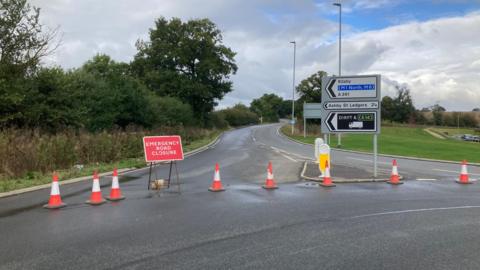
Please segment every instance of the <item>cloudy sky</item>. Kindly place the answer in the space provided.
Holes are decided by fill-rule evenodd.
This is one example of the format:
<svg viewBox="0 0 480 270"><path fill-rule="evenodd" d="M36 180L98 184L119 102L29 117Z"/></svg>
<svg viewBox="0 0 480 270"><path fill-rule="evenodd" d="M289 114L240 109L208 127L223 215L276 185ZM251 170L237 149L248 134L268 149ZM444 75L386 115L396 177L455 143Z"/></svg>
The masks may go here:
<svg viewBox="0 0 480 270"><path fill-rule="evenodd" d="M225 45L237 52L236 61L240 70L232 78L235 89L220 102L220 108L240 102L246 104L265 93L274 92L287 99L291 99L292 89L293 39L297 42L296 82L298 82L319 70L334 74L338 74L338 7L331 5L334 0L102 0L29 0L32 4L41 8L41 18L44 24L51 28L59 27L62 34L62 44L55 54L44 61L48 65L59 65L65 68L77 67L97 53L105 53L120 61L131 61L136 52L135 43L138 39L146 39L155 19L161 16L168 18L178 17L184 20L209 17L222 30ZM449 110L459 110L468 111L480 106L480 0L342 0L342 75L369 74L382 74L382 95L395 95L394 85L405 85L411 90L416 107L421 108L438 102Z"/></svg>

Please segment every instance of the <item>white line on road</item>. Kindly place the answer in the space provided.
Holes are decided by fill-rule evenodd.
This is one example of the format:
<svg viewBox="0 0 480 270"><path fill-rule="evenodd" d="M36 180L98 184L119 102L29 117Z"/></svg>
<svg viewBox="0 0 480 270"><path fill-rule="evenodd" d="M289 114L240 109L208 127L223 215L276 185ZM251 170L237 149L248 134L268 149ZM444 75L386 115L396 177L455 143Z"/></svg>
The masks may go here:
<svg viewBox="0 0 480 270"><path fill-rule="evenodd" d="M294 162L298 162L298 161L284 154L279 154L286 158Z"/></svg>
<svg viewBox="0 0 480 270"><path fill-rule="evenodd" d="M275 151L285 153L285 154L290 155L296 156L298 158L306 160L314 160L311 158L307 157L286 151L273 146L269 146Z"/></svg>
<svg viewBox="0 0 480 270"><path fill-rule="evenodd" d="M464 209L469 209L480 208L480 206L459 206L455 207L452 207L434 208L414 209L408 210L392 211L388 212L384 212L369 214L356 216L350 217L352 219L357 218L370 217L386 215L390 215L408 213L422 212L433 211L447 210Z"/></svg>
<svg viewBox="0 0 480 270"><path fill-rule="evenodd" d="M296 160L291 157L290 157L283 152L285 151L282 151L282 150L272 146L269 147L272 149L277 153L290 160L294 162L298 162L298 160Z"/></svg>
<svg viewBox="0 0 480 270"><path fill-rule="evenodd" d="M424 178L418 178L415 180L420 181L437 181L437 179L433 179L432 177L432 179Z"/></svg>
<svg viewBox="0 0 480 270"><path fill-rule="evenodd" d="M348 159L352 159L354 160L366 162L373 163L373 160L368 159L364 159L351 157L347 157ZM390 165L392 163L386 162L378 162L378 164Z"/></svg>
<svg viewBox="0 0 480 270"><path fill-rule="evenodd" d="M437 169L433 168L435 169L431 169L435 171L448 172L457 174L461 174L460 173L459 171L454 171L441 169ZM468 174L471 175L480 176L480 174L470 173Z"/></svg>

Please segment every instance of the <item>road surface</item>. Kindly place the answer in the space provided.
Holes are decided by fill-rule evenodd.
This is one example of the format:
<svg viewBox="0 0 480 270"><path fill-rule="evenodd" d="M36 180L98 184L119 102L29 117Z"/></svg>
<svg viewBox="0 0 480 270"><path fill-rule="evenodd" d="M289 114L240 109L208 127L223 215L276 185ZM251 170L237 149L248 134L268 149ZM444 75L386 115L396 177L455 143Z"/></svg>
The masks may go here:
<svg viewBox="0 0 480 270"><path fill-rule="evenodd" d="M249 127L227 132L216 145L179 163L182 193L146 191L148 170L144 169L121 175L121 188L127 199L117 203L109 203L96 207L84 204L91 188L91 181L61 186L62 197L68 206L58 211L50 211L40 207L48 200L48 189L0 199L0 269L480 269L480 184L460 185L453 182L458 175L459 165L398 159L400 172L406 176L406 184L395 187L384 183L341 184L327 190L300 180L299 176L304 160L313 158L313 147L292 142L278 134L279 124ZM332 163L351 166L352 170L371 166L371 155L333 152ZM220 163L222 181L227 190L220 193L209 192L215 161ZM272 192L259 187L265 180L267 162L272 160L275 178L280 188ZM390 170L390 158L380 158L380 169ZM104 196L108 194L109 176L101 179ZM469 167L474 176L480 176L479 168ZM159 170L159 177L166 175L166 167Z"/></svg>

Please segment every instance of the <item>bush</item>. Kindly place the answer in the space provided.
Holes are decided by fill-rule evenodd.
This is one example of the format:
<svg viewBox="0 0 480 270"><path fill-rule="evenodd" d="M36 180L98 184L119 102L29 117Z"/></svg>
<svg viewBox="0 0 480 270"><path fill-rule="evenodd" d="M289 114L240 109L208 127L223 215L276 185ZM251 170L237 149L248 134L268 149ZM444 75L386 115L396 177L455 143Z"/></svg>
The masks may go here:
<svg viewBox="0 0 480 270"><path fill-rule="evenodd" d="M223 111L218 111L210 113L209 114L207 118L206 127L208 128L212 128L214 127L220 129L224 129L228 127L230 125L229 124L225 119L225 115Z"/></svg>
<svg viewBox="0 0 480 270"><path fill-rule="evenodd" d="M195 121L192 109L190 105L183 102L176 98L172 97L160 97L152 95L150 98L150 105L152 109L153 116L152 123L154 127L161 126L171 126L180 125L187 126L195 124Z"/></svg>
<svg viewBox="0 0 480 270"><path fill-rule="evenodd" d="M221 112L230 126L240 126L252 124L255 124L259 122L258 117L256 114L251 111L245 106L241 104L238 104L234 106L234 107L222 110Z"/></svg>

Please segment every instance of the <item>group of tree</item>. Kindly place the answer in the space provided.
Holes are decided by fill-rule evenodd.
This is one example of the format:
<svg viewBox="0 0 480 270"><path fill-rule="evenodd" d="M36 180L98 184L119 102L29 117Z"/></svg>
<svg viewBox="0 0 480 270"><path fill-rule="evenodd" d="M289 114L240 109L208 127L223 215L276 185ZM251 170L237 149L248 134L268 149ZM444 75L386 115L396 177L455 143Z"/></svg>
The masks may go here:
<svg viewBox="0 0 480 270"><path fill-rule="evenodd" d="M137 52L130 63L116 62L107 55L98 54L78 68L67 70L57 67L42 67L41 59L50 53L58 46L54 42L57 30L46 30L39 20L40 10L32 6L25 0L0 0L0 127L33 128L54 132L65 129L86 129L92 131L116 128L124 128L131 125L149 128L172 125L212 127L236 126L259 122L273 122L292 114L292 102L274 94L266 94L252 101L249 107L239 104L227 109L214 112L217 102L232 90L231 74L236 74L235 53L223 44L220 30L209 19L195 19L184 22L177 18L167 19L160 17L149 31L149 40L136 42ZM382 100L382 119L402 123L429 123L439 125L450 125L454 116L445 113L445 109L438 104L421 110L415 108L408 88L398 86L396 97L385 96ZM300 82L296 89L298 97L295 101L295 115L301 119L304 102L321 102L322 79L328 74L323 71L318 71ZM456 116L458 125L461 117L463 125L476 125L469 115ZM432 118L425 117L427 111L432 113Z"/></svg>
<svg viewBox="0 0 480 270"><path fill-rule="evenodd" d="M281 118L285 118L286 116L291 114L292 104L291 100L285 100L281 97L275 94L271 93L272 94L265 94L260 97L256 99L253 99L250 105L250 109L255 113L261 118L263 122L277 122Z"/></svg>
<svg viewBox="0 0 480 270"><path fill-rule="evenodd" d="M136 44L138 52L131 63L116 62L107 55L98 54L78 68L67 70L57 67L42 67L41 59L53 51L57 45L52 43L55 38L56 31L46 31L39 21L40 10L32 6L25 0L0 0L0 127L35 128L53 132L68 128L77 128L93 131L115 128L123 128L132 125L149 128L166 125L184 125L207 126L212 125L213 110L219 100L232 90L232 83L228 78L238 70L234 60L235 53L223 44L220 30L209 19L196 19L183 22L177 18L169 20L161 17L155 21L154 27L150 29L148 41L140 40Z"/></svg>

